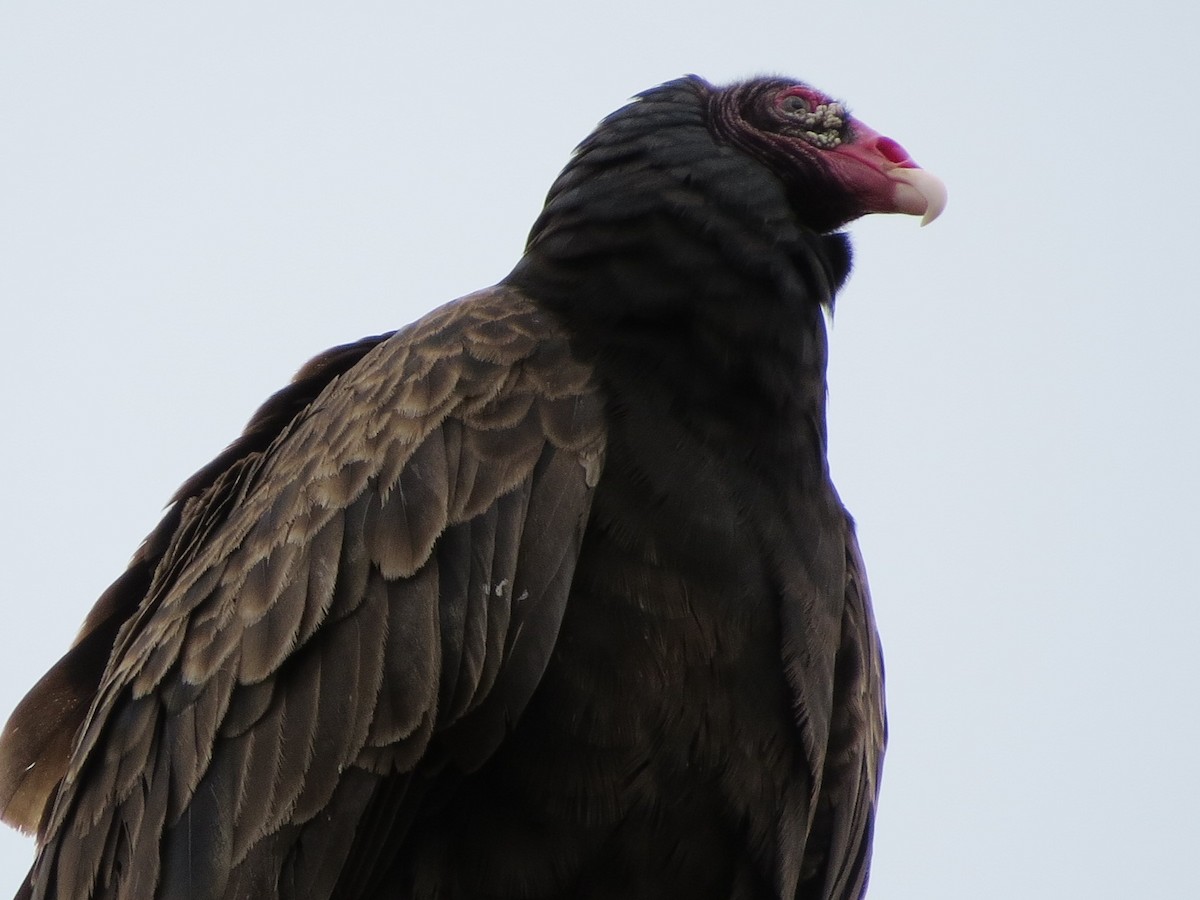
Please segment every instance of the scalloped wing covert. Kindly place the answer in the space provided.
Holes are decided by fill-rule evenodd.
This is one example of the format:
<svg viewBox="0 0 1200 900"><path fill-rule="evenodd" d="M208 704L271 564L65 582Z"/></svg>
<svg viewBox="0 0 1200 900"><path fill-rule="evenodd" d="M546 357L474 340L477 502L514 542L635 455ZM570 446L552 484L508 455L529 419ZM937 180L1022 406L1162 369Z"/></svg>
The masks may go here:
<svg viewBox="0 0 1200 900"><path fill-rule="evenodd" d="M326 827L330 807L365 809L380 779L426 767L476 768L493 752L535 689L556 637L604 451L603 412L588 369L571 359L565 337L550 318L512 289L492 289L448 305L382 343L322 392L237 479L186 502L178 530L137 613L123 627L44 830L32 896L213 897L248 894L326 896L349 852L353 837Z"/></svg>

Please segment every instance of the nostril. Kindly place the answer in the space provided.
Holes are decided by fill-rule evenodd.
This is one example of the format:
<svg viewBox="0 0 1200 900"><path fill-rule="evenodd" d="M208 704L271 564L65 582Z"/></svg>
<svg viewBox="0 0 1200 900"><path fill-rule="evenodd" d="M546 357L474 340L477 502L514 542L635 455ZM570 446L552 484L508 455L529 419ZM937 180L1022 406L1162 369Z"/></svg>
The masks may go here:
<svg viewBox="0 0 1200 900"><path fill-rule="evenodd" d="M911 158L905 149L897 142L889 138L880 136L876 142L876 150L890 162L897 164L907 163L912 164Z"/></svg>

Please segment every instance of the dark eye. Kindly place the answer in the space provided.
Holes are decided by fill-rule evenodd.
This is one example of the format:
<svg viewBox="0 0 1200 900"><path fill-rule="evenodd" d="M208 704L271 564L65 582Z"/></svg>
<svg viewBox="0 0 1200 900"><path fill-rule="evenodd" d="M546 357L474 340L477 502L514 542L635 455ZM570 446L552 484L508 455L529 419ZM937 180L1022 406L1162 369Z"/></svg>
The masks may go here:
<svg viewBox="0 0 1200 900"><path fill-rule="evenodd" d="M809 102L801 96L794 94L790 94L783 97L779 102L779 107L783 112L792 114L797 113L806 113L811 112L811 106Z"/></svg>
<svg viewBox="0 0 1200 900"><path fill-rule="evenodd" d="M784 133L794 136L820 149L831 149L840 145L846 137L848 114L843 104L797 84L775 94L774 107L776 127Z"/></svg>

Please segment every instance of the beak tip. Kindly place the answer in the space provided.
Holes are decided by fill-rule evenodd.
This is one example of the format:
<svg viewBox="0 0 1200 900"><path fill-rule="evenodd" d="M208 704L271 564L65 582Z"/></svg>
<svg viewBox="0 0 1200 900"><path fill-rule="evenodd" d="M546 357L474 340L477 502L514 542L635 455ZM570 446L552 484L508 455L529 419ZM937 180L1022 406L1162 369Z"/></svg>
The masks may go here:
<svg viewBox="0 0 1200 900"><path fill-rule="evenodd" d="M944 183L940 179L923 169L912 167L903 167L890 170L887 176L897 183L895 196L897 207L896 211L921 216L921 227L927 225L939 217L947 205L948 193Z"/></svg>

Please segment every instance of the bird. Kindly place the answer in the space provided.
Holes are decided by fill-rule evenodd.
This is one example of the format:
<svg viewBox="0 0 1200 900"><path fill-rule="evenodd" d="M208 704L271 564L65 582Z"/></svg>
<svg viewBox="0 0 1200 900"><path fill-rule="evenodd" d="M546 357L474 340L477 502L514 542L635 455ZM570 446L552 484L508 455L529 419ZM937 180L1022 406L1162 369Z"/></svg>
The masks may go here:
<svg viewBox="0 0 1200 900"><path fill-rule="evenodd" d="M0 737L0 816L37 837L36 859L18 897L49 898L303 898L449 900L861 898L866 890L886 731L882 657L854 523L829 479L826 415L827 318L852 265L846 224L873 212L937 218L947 202L943 183L832 97L797 79L767 75L718 87L693 74L647 89L598 124L555 179L515 269L494 286L446 304L404 328L336 347L314 358L256 412L239 438L183 484L126 569L89 612L74 644L17 706Z"/></svg>

